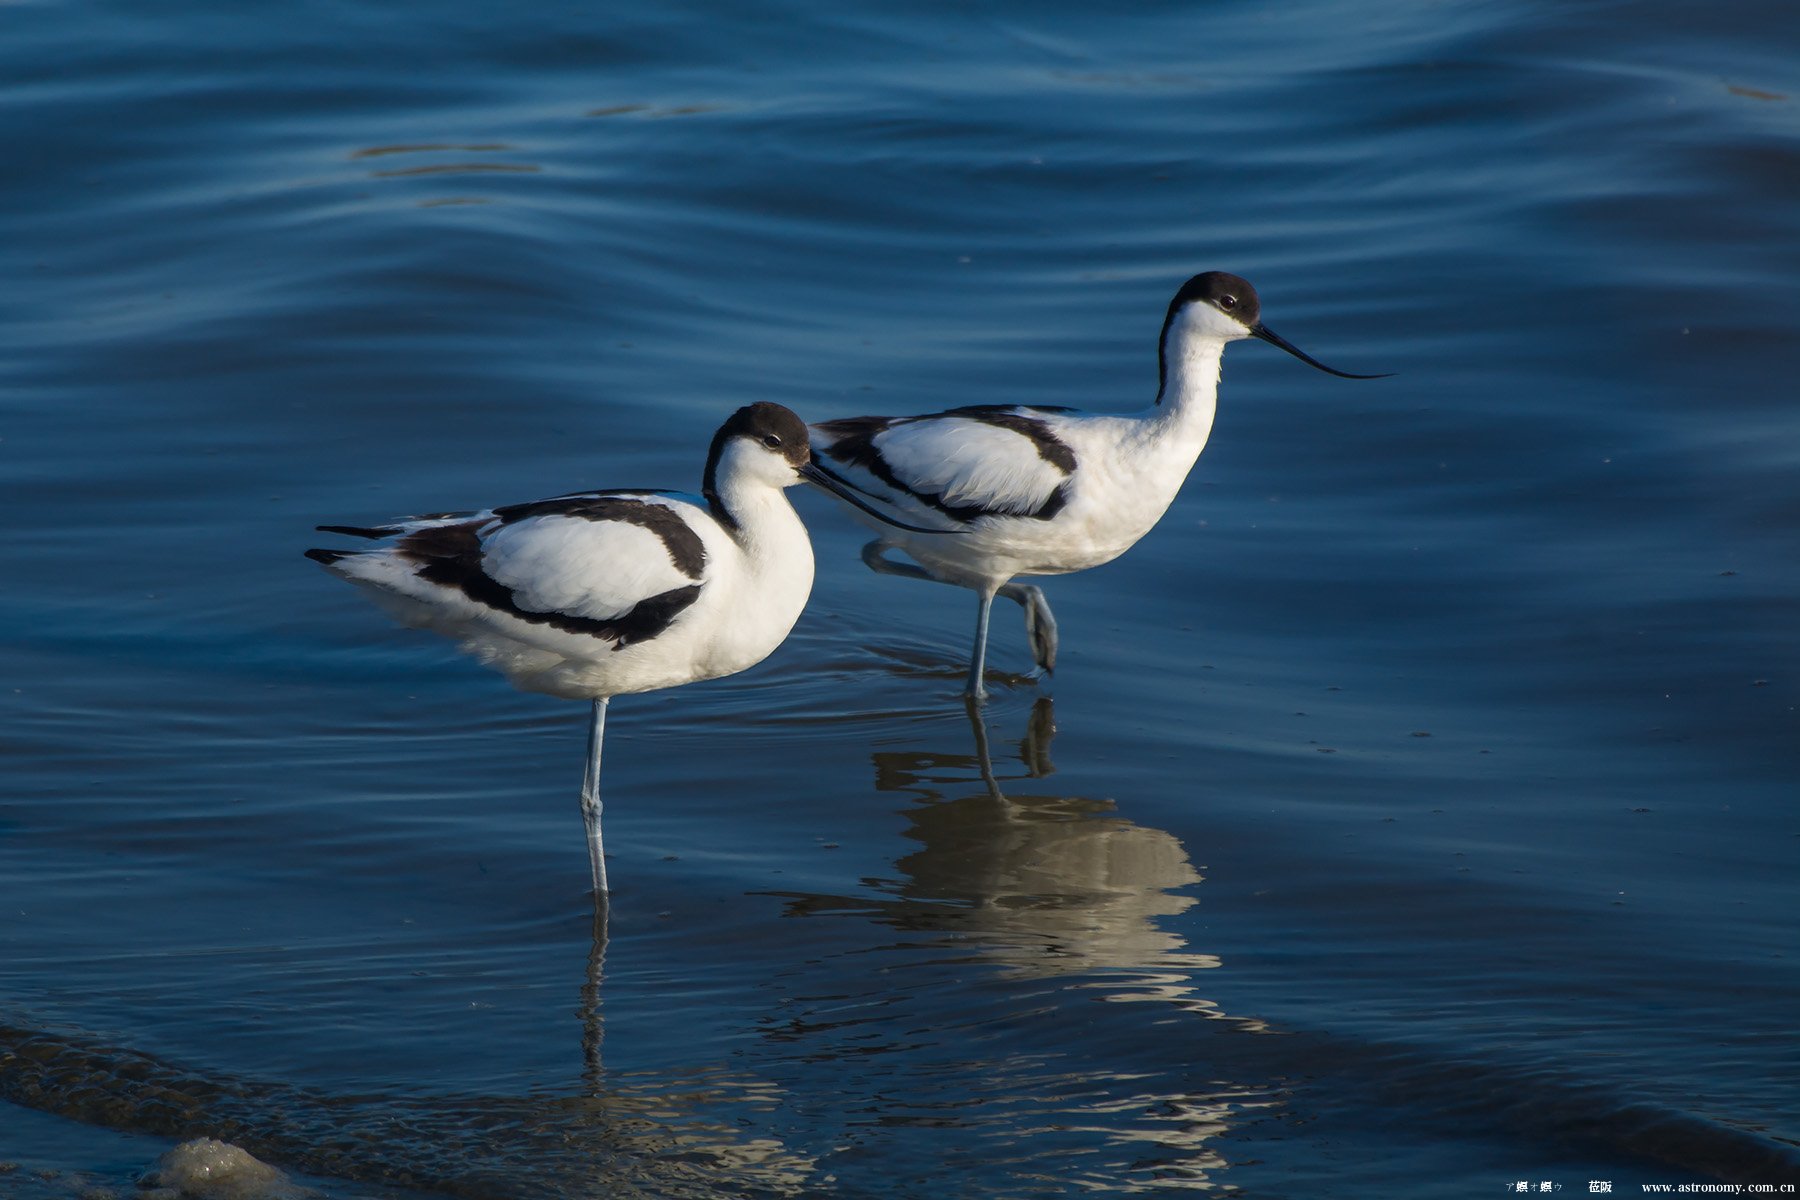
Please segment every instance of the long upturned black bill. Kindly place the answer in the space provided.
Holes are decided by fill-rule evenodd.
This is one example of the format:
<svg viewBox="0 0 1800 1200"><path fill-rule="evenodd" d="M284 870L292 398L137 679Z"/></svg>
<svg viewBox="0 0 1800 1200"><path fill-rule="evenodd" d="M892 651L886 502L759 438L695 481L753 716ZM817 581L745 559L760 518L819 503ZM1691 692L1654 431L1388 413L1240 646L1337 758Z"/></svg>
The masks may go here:
<svg viewBox="0 0 1800 1200"><path fill-rule="evenodd" d="M944 534L959 532L953 529L933 529L902 522L878 510L844 484L814 463L809 462L799 467L797 472L803 479L831 493L886 524L904 530L921 533Z"/></svg>
<svg viewBox="0 0 1800 1200"><path fill-rule="evenodd" d="M1391 377L1391 373L1375 374L1371 375L1347 373L1325 365L1302 351L1275 333L1260 322L1249 327L1253 336L1285 351L1317 369L1338 377L1350 379L1373 379Z"/></svg>

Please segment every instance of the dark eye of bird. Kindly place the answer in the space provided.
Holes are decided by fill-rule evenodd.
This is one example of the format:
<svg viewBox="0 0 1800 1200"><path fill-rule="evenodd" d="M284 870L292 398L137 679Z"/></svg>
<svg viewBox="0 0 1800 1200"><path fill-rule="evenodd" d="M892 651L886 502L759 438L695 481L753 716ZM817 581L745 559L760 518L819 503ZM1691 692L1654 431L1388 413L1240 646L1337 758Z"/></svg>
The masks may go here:
<svg viewBox="0 0 1800 1200"><path fill-rule="evenodd" d="M1219 303L1222 308L1229 309L1236 307L1237 299L1235 296L1227 294L1220 297Z"/></svg>
<svg viewBox="0 0 1800 1200"><path fill-rule="evenodd" d="M765 445L771 448L779 448L782 444L781 438L777 435L771 433L763 436L762 440Z"/></svg>

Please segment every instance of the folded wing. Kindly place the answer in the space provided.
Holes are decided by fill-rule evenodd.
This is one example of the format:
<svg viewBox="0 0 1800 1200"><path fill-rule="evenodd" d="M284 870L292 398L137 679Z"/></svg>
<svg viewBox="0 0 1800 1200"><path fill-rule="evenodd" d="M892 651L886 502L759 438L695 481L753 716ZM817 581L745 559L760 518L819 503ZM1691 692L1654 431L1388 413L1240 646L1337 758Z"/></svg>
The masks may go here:
<svg viewBox="0 0 1800 1200"><path fill-rule="evenodd" d="M697 599L706 581L707 557L703 542L683 514L693 506L671 496L652 493L583 493L478 513L417 519L369 529L329 528L381 541L379 546L356 551L318 550L308 554L349 578L371 584L426 607L425 619L478 621L506 628L514 622L603 639L616 649L657 636Z"/></svg>
<svg viewBox="0 0 1800 1200"><path fill-rule="evenodd" d="M1053 410L1016 407L971 407L921 417L860 417L824 422L813 427L815 457L822 467L861 493L915 516L938 515L962 524L990 516L1049 519L1066 503L1066 484L1075 469L1075 456L1041 415Z"/></svg>

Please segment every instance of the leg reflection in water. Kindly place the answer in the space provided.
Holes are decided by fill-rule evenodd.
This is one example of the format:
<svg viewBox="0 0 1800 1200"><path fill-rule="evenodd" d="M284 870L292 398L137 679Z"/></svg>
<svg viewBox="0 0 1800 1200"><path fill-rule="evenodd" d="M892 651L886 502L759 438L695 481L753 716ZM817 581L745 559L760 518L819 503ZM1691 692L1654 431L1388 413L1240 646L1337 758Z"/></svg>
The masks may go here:
<svg viewBox="0 0 1800 1200"><path fill-rule="evenodd" d="M1053 774L1055 769L1050 758L1050 746L1055 734L1054 707L1050 697L1040 697L1033 706L1024 737L1020 743L1019 754L1029 778L1042 778ZM1005 800L994 771L982 705L972 697L964 697L964 703L973 731L980 771L992 797L998 800Z"/></svg>
<svg viewBox="0 0 1800 1200"><path fill-rule="evenodd" d="M1218 966L1216 956L1192 952L1181 935L1161 923L1195 906L1192 889L1203 880L1174 834L1121 817L1113 799L1050 793L1041 782L1053 775L1054 701L1040 696L1029 710L1012 762L994 763L993 707L966 704L973 753L916 748L878 749L872 753L876 789L910 796L905 836L919 845L895 863L900 878L877 885L878 895L853 897L792 896L790 914L851 910L911 930L942 930L973 941L985 959L1036 975L1055 975L1103 967L1186 972Z"/></svg>
<svg viewBox="0 0 1800 1200"><path fill-rule="evenodd" d="M604 1074L602 1052L604 1029L601 1001L601 989L608 938L608 896L596 892L592 923L592 939L588 955L579 1011L582 1024L583 1079L583 1095L589 1098L599 1097L603 1092Z"/></svg>
<svg viewBox="0 0 1800 1200"><path fill-rule="evenodd" d="M1114 800L1051 787L1054 702L1042 697L1027 712L1005 701L967 709L969 723L937 721L905 747L885 743L871 752L877 790L902 796L907 849L886 877L867 878L850 894L784 893L788 916L833 926L790 936L809 949L807 967L783 977L783 1009L767 1028L784 1053L839 1064L846 1082L838 1107L884 1129L919 1123L971 1161L1004 1162L1020 1183L1055 1178L1115 1194L1156 1186L1218 1187L1229 1169L1221 1139L1279 1106L1277 1091L1240 1050L1261 1022L1229 1017L1212 995L1220 958L1191 948L1179 917L1195 907L1202 876L1174 834L1124 817Z"/></svg>

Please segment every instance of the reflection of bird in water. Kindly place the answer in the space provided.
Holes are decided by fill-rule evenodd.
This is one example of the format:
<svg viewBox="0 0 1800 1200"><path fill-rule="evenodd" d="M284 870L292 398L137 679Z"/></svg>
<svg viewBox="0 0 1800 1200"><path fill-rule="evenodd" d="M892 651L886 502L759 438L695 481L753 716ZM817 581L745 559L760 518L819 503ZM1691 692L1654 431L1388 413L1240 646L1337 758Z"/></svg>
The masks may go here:
<svg viewBox="0 0 1800 1200"><path fill-rule="evenodd" d="M1017 1153L1021 1182L1041 1167L1011 1122L1058 1130L1073 1143L1094 1138L1104 1169L1081 1175L1080 1156L1062 1146L1054 1170L1110 1194L1175 1186L1216 1188L1230 1166L1218 1143L1222 1134L1277 1103L1266 1084L1238 1075L1230 1057L1213 1058L1220 1039L1263 1027L1259 1021L1228 1017L1199 983L1221 960L1189 949L1181 933L1164 924L1198 903L1190 890L1203 879L1175 835L1122 817L1112 801L1050 792L1053 701L1037 699L1011 761L996 763L983 708L968 702L973 753L883 749L872 754L878 789L909 795L906 836L918 845L895 863L900 877L853 896L789 895L789 916L846 916L905 931L906 967L885 967L869 988L878 998L879 1018L845 1004L858 990L834 976L815 1006L802 1001L774 1036L807 1043L818 1057L931 1052L939 1048L927 1031L944 1028L948 1056L982 1055L972 1068L991 1106L960 1091L940 1104L881 1100L874 1111L990 1131L996 1157ZM1054 1028L1053 1066L1037 1058ZM1013 1042L996 1031L1036 1028ZM971 1051L962 1040L973 1035L988 1049ZM1144 1002L1153 1008L1120 1010L1110 1005ZM1178 1034L1190 1014L1207 1019ZM1107 1002L1108 1011L1089 1011L1089 1001Z"/></svg>
<svg viewBox="0 0 1800 1200"><path fill-rule="evenodd" d="M1203 881L1174 835L1118 816L1111 800L1003 789L1053 774L1050 749L1055 730L1052 699L1037 699L1017 748L1022 773L997 775L981 707L967 703L975 754L909 750L878 750L873 756L878 789L916 795L907 835L921 845L895 864L904 876L895 898L877 902L883 919L904 928L945 930L979 937L983 957L1033 975L1055 975L1099 967L1187 971L1218 966L1217 957L1188 951L1181 936L1158 924L1196 904L1183 890ZM951 798L945 792L968 781L978 775L983 791Z"/></svg>

